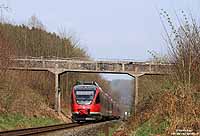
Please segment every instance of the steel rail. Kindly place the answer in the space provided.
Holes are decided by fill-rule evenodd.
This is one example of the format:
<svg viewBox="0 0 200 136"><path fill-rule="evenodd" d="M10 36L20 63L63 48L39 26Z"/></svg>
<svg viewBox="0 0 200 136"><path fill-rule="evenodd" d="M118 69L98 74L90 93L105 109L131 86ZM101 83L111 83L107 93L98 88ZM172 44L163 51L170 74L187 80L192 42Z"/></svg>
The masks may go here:
<svg viewBox="0 0 200 136"><path fill-rule="evenodd" d="M87 123L80 124L76 123L71 123L67 124L62 124L47 126L40 127L28 128L22 129L12 130L4 131L0 132L0 136L17 136L32 135L38 134L45 133L49 132L54 131L65 129L68 129L77 127L87 125L89 124Z"/></svg>

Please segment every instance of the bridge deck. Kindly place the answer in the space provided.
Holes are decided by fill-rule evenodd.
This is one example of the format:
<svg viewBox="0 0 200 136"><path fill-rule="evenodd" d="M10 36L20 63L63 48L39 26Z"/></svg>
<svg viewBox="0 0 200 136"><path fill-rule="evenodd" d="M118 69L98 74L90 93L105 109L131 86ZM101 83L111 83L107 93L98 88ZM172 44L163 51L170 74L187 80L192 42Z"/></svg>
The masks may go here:
<svg viewBox="0 0 200 136"><path fill-rule="evenodd" d="M47 59L35 58L33 59L12 59L10 64L10 68L17 69L38 70L46 70L53 71L53 69L59 71L59 73L61 73L67 71L91 72L104 73L142 73L151 74L169 73L171 70L172 65L170 64L154 63L142 62L122 61L103 61L81 60L77 60L61 59L63 60L57 59Z"/></svg>

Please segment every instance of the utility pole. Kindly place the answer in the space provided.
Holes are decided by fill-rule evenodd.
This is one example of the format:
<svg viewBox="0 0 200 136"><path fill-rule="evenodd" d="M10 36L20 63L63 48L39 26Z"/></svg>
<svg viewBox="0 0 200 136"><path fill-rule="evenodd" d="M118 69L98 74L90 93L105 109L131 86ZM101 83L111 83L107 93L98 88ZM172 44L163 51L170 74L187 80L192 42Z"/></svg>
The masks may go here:
<svg viewBox="0 0 200 136"><path fill-rule="evenodd" d="M1 18L0 22L3 23L4 22L3 11L6 10L7 11L8 10L8 6L6 6L3 4L0 5Z"/></svg>

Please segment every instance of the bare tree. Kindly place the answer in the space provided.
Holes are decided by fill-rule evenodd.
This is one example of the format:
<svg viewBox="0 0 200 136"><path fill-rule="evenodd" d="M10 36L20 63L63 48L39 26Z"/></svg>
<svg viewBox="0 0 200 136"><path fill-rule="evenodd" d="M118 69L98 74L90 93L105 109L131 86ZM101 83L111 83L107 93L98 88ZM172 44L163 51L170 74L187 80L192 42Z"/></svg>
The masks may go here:
<svg viewBox="0 0 200 136"><path fill-rule="evenodd" d="M8 40L7 40L1 31L0 32L0 79L3 79L5 73L8 67L11 54L11 51Z"/></svg>
<svg viewBox="0 0 200 136"><path fill-rule="evenodd" d="M33 15L29 18L28 22L28 26L31 28L36 28L40 29L45 30L45 27L42 23L36 16L37 15Z"/></svg>
<svg viewBox="0 0 200 136"><path fill-rule="evenodd" d="M176 77L178 81L179 81L186 86L191 87L191 83L192 84L194 85L199 83L200 79L200 26L192 16L191 14L190 19L188 19L187 15L182 10L182 15L181 19L177 14L177 19L178 25L176 28L172 21L171 17L169 15L166 11L162 10L161 15L162 17L166 19L169 25L171 32L168 32L166 26L163 21L162 21L165 31L167 35L167 40L169 47L169 49L170 61L174 64L175 68Z"/></svg>

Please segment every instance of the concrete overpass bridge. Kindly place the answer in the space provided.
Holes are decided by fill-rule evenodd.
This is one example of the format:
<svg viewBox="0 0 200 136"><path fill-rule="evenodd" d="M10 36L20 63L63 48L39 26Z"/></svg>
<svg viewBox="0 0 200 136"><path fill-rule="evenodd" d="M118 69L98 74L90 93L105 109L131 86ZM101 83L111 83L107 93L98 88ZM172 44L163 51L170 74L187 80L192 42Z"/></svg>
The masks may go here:
<svg viewBox="0 0 200 136"><path fill-rule="evenodd" d="M167 74L171 72L172 70L172 64L155 63L151 62L136 62L129 60L125 60L121 61L117 60L97 60L99 61L91 60L86 60L62 58L46 58L40 57L36 58L30 57L22 58L12 58L10 61L9 69L12 70L17 70L38 71L47 71L52 72L55 76L55 110L60 113L61 109L60 98L61 94L60 87L60 75L61 75L67 72L93 73L101 73L122 74L127 74L135 78L134 103L134 110L136 110L136 106L138 102L138 79L140 76L147 75L158 75Z"/></svg>

